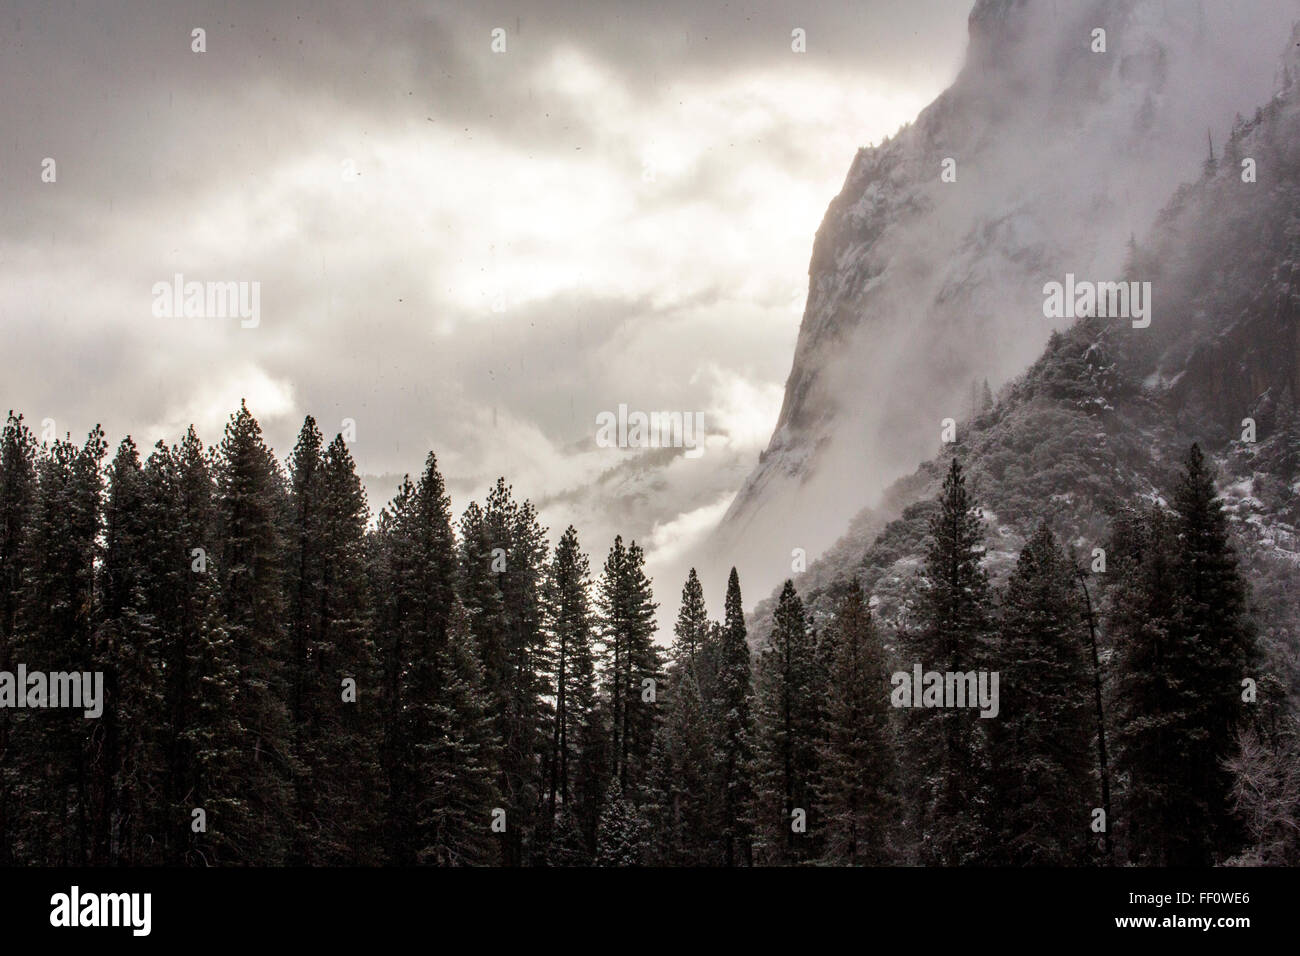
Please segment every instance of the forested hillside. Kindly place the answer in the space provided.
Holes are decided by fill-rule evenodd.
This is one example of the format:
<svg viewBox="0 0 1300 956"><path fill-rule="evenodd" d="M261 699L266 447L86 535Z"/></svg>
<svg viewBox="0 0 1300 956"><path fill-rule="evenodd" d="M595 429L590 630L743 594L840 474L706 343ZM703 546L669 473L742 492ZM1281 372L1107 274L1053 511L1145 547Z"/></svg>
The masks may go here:
<svg viewBox="0 0 1300 956"><path fill-rule="evenodd" d="M1129 322L1088 317L1052 339L1042 358L996 397L974 398L971 413L938 456L888 490L878 508L860 513L847 535L797 580L815 621L829 620L847 587L865 588L877 617L894 632L905 632L916 611L924 556L941 484L952 459L961 461L980 506L982 565L994 582L1006 583L1017 571L1017 558L1044 521L1076 557L1097 605L1105 693L1120 696L1118 664L1126 650L1122 628L1110 618L1134 571L1114 562L1117 530L1170 508L1176 513L1180 471L1190 444L1200 443L1226 519L1227 534L1249 585L1248 605L1259 644L1259 671L1269 680L1271 744L1246 743L1255 762L1243 801L1283 830L1297 809L1295 715L1300 695L1300 602L1294 585L1300 573L1300 422L1296 404L1300 373L1300 138L1293 51L1283 81L1287 88L1252 117L1238 119L1226 144L1208 144L1201 180L1178 187L1149 238L1129 241L1124 279L1152 281L1156 314L1150 328L1133 328ZM750 621L754 635L767 633L776 596L761 603ZM889 648L896 657L906 656L906 641L893 640ZM1104 571L1097 572L1095 549L1105 551Z"/></svg>

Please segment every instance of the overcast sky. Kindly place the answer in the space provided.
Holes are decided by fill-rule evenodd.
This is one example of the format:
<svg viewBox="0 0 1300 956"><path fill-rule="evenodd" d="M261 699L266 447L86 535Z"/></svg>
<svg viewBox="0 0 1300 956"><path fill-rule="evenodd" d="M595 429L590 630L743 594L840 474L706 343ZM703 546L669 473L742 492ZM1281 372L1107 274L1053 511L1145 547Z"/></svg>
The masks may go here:
<svg viewBox="0 0 1300 956"><path fill-rule="evenodd" d="M891 135L947 85L960 67L969 5L961 0L793 2L408 3L315 2L119 3L0 0L0 402L79 439L99 420L114 443L129 432L143 449L194 424L209 444L244 397L282 459L308 411L331 436L345 417L356 420L355 456L377 510L392 492L390 476L419 469L427 449L437 452L458 513L500 473L541 504L554 536L574 519L597 566L615 529L648 541L663 557L723 510L773 428L804 302L812 237L857 148ZM595 446L595 416L618 407L703 411L711 443L702 459L658 458L612 500L601 495L632 452ZM243 329L238 319L155 317L151 288L179 272L188 280L260 282L260 325ZM659 583L660 601L675 603L676 581ZM791 51L793 29L805 30L807 53ZM193 29L206 30L206 53L192 52ZM44 159L55 159L56 182L41 182ZM493 52L493 29L505 30L505 52Z"/></svg>

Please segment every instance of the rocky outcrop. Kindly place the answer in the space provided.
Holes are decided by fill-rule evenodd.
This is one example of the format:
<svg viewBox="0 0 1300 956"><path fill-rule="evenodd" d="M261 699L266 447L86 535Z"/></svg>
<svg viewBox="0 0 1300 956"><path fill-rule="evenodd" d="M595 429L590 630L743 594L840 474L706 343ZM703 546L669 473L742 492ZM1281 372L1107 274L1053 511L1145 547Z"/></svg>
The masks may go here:
<svg viewBox="0 0 1300 956"><path fill-rule="evenodd" d="M764 591L789 574L793 549L815 556L837 539L853 516L938 448L941 420L969 415L971 382L987 379L996 387L1023 371L1064 321L1044 319L1042 285L1071 273L1096 280L1115 278L1124 265L1126 239L1145 234L1176 183L1197 177L1207 129L1227 131L1235 112L1252 108L1273 92L1273 53L1291 30L1291 10L1269 1L1219 7L1159 0L1093 0L1082 4L1043 0L978 0L971 14L967 61L955 82L910 125L885 142L859 151L816 236L809 271L809 291L781 412L772 439L708 545L702 566L736 564L749 588ZM1095 30L1105 30L1105 52L1093 52ZM945 159L956 177L945 182Z"/></svg>

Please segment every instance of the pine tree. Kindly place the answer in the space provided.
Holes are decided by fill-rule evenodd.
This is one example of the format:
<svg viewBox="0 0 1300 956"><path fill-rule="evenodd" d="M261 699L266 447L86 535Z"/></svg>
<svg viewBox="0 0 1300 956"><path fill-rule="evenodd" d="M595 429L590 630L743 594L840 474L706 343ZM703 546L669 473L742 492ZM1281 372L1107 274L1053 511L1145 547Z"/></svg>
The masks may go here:
<svg viewBox="0 0 1300 956"><path fill-rule="evenodd" d="M637 807L624 793L617 779L612 779L600 818L597 839L596 865L604 867L632 867L645 865L648 851L647 826Z"/></svg>
<svg viewBox="0 0 1300 956"><path fill-rule="evenodd" d="M489 828L497 797L493 779L499 755L482 683L482 674L462 605L454 603L448 618L446 636L433 661L438 688L429 707L429 728L415 728L420 795L418 824L421 842L419 862L459 866L489 864L498 859ZM507 818L507 833L512 822Z"/></svg>
<svg viewBox="0 0 1300 956"><path fill-rule="evenodd" d="M1226 522L1205 457L1194 444L1188 453L1170 513L1157 506L1146 519L1124 516L1115 523L1112 549L1123 561L1109 595L1110 628L1117 651L1117 772L1125 782L1123 826L1129 861L1145 865L1208 865L1238 852L1243 836L1230 813L1231 772L1226 765L1236 753L1236 735L1243 718L1240 688L1256 657L1255 638L1247 614L1247 590L1230 545Z"/></svg>
<svg viewBox="0 0 1300 956"><path fill-rule="evenodd" d="M1168 865L1173 844L1192 837L1177 829L1189 821L1179 820L1180 776L1188 756L1188 740L1183 732L1192 690L1186 682L1185 649L1178 640L1172 617L1172 599L1175 594L1174 535L1168 513L1158 506L1146 514L1130 513L1117 516L1106 551L1108 560L1106 629L1115 648L1115 678L1111 708L1115 716L1115 778L1120 784L1115 821L1108 821L1131 863L1143 865Z"/></svg>
<svg viewBox="0 0 1300 956"><path fill-rule="evenodd" d="M814 640L792 581L787 580L777 604L771 638L759 657L756 686L754 770L756 836L765 848L764 862L784 865L812 857L811 838L818 821L814 788L818 768L817 755L821 740L821 713Z"/></svg>
<svg viewBox="0 0 1300 956"><path fill-rule="evenodd" d="M462 519L461 570L463 599L482 664L500 748L498 788L510 821L502 845L506 862L516 865L532 862L533 853L545 854L534 842L545 789L545 757L552 727L549 708L542 696L546 690L547 646L542 625L546 548L545 533L530 502L515 502L511 487L499 478L482 508L471 504Z"/></svg>
<svg viewBox="0 0 1300 956"><path fill-rule="evenodd" d="M374 845L377 833L373 795L378 789L378 674L365 579L365 530L369 509L350 453L340 434L326 449L314 419L307 417L290 461L290 526L286 584L288 603L290 713L294 724L294 752L300 767L295 779L295 826L291 860L300 863L375 863Z"/></svg>
<svg viewBox="0 0 1300 956"><path fill-rule="evenodd" d="M17 623L26 564L24 543L33 517L37 493L36 463L37 443L22 417L10 411L0 439L0 671L12 672L15 664L13 652L17 637ZM11 743L11 710L0 710L0 867L15 864L13 841L14 827L12 819L17 810L12 797L15 756Z"/></svg>
<svg viewBox="0 0 1300 956"><path fill-rule="evenodd" d="M752 815L753 787L751 775L753 730L753 692L750 657L738 574L733 566L730 573L725 598L724 620L721 627L711 633L708 651L716 666L709 710L709 724L715 732L715 778L710 797L719 814L715 830L720 844L717 862L729 867L751 864L753 831Z"/></svg>
<svg viewBox="0 0 1300 956"><path fill-rule="evenodd" d="M486 705L485 691L473 636L455 592L458 572L448 496L433 453L429 455L418 486L405 479L378 523L374 585L379 634L385 639L382 651L385 726L384 767L388 782L385 839L388 862L403 865L423 862L454 865L492 860L491 812L496 801L492 784L498 747Z"/></svg>
<svg viewBox="0 0 1300 956"><path fill-rule="evenodd" d="M600 819L608 793L612 764L611 748L612 724L608 701L597 696L590 720L581 728L578 761L573 783L574 803L573 822L582 837L582 844L588 860L594 856Z"/></svg>
<svg viewBox="0 0 1300 956"><path fill-rule="evenodd" d="M1235 854L1243 838L1230 814L1231 773L1224 764L1233 756L1241 715L1240 687L1255 657L1254 638L1246 612L1246 586L1240 575L1210 471L1198 446L1192 445L1173 501L1174 514L1157 507L1146 520L1117 520L1112 548L1120 555L1123 577L1111 588L1109 617L1117 652L1117 772L1126 784L1124 828L1130 862L1147 865L1206 865Z"/></svg>
<svg viewBox="0 0 1300 956"><path fill-rule="evenodd" d="M232 644L220 618L216 590L215 488L209 456L191 425L180 445L169 449L160 442L144 467L150 525L154 532L148 571L149 606L159 629L164 678L161 682L163 761L157 836L164 863L207 866L237 859L237 854L227 843L226 826L236 826L241 813L236 772L244 736L233 707L239 676ZM201 822L195 818L194 810L203 810Z"/></svg>
<svg viewBox="0 0 1300 956"><path fill-rule="evenodd" d="M592 721L595 696L594 658L592 647L594 624L590 601L590 572L588 559L580 550L576 530L570 525L559 541L549 566L545 591L545 628L549 644L550 684L555 703L549 765L548 812L553 819L559 806L569 810L572 798L571 775L577 770L579 749L584 729Z"/></svg>
<svg viewBox="0 0 1300 956"><path fill-rule="evenodd" d="M825 854L829 860L856 865L884 865L892 859L887 823L896 816L895 773L886 689L888 685L880 639L859 583L855 579L838 604L835 618L819 649L826 659L825 730L818 756L820 775L816 786L817 804L825 833Z"/></svg>
<svg viewBox="0 0 1300 956"><path fill-rule="evenodd" d="M705 647L709 638L709 623L697 572L692 568L684 585L665 688L666 699L665 716L657 734L652 762L652 791L660 861L670 865L694 865L709 862L713 811L708 793L713 766L714 735L699 677L706 662Z"/></svg>
<svg viewBox="0 0 1300 956"><path fill-rule="evenodd" d="M664 718L658 730L653 750L650 791L659 860L664 865L700 865L709 861L714 811L708 800L713 751L704 703L693 668L674 667L668 677L666 691L668 696Z"/></svg>
<svg viewBox="0 0 1300 956"><path fill-rule="evenodd" d="M323 453L318 551L320 579L318 589L319 629L307 649L311 680L304 689L307 730L303 735L316 762L315 784L321 823L317 851L326 863L365 864L378 862L379 822L375 797L380 788L379 748L381 735L378 655L371 629L372 619L366 583L366 526L370 512L353 459L342 436L338 434Z"/></svg>
<svg viewBox="0 0 1300 956"><path fill-rule="evenodd" d="M982 533L978 511L968 491L960 464L954 457L943 485L938 512L932 518L918 604L918 625L905 636L910 662L920 663L924 671L963 673L981 669L990 658L988 643L990 599L983 563ZM985 781L979 712L973 708L909 708L902 712L909 764L913 767L910 799L921 844L921 859L928 864L953 865L974 862L989 850L982 805Z"/></svg>
<svg viewBox="0 0 1300 956"><path fill-rule="evenodd" d="M151 605L149 556L156 544L148 486L136 447L128 436L121 444L111 467L105 518L105 542L101 572L99 619L94 640L95 669L104 674L103 714L94 729L96 794L93 827L92 862L128 865L154 862L155 805L152 798L160 787L162 742L157 733L163 717L161 641L158 622Z"/></svg>
<svg viewBox="0 0 1300 956"><path fill-rule="evenodd" d="M1242 835L1230 812L1229 793L1233 781L1224 763L1233 753L1237 727L1242 718L1241 683L1257 656L1253 631L1247 616L1247 586L1240 573L1210 469L1199 447L1193 444L1184 463L1184 472L1173 499L1176 516L1178 596L1175 624L1189 655L1189 683L1196 689L1190 703L1191 726L1186 729L1196 745L1188 768L1192 798L1206 818L1199 830L1208 844L1201 851L1199 861L1220 860L1238 850Z"/></svg>
<svg viewBox="0 0 1300 956"><path fill-rule="evenodd" d="M243 403L231 417L217 455L215 515L218 556L219 607L238 671L238 690L234 697L235 717L244 735L231 792L221 796L239 801L238 818L221 824L233 862L258 865L277 865L289 854L292 824L292 782L297 768L292 752L292 730L287 706L283 573L286 552L281 520L284 513L284 478L274 457L263 441L260 426Z"/></svg>
<svg viewBox="0 0 1300 956"><path fill-rule="evenodd" d="M579 822L574 813L562 805L556 814L547 850L546 864L553 867L576 866L586 866L592 862L592 856Z"/></svg>
<svg viewBox="0 0 1300 956"><path fill-rule="evenodd" d="M708 638L709 624L702 587L695 569L691 568L683 588L678 617L674 628L675 640L672 653L673 662L679 667L697 668L705 644Z"/></svg>
<svg viewBox="0 0 1300 956"><path fill-rule="evenodd" d="M1090 811L1096 804L1096 788L1092 781L1090 741L1092 737L1091 678L1082 630L1083 612L1072 568L1044 521L1025 545L1002 596L1000 687L1000 710L991 730L991 763L996 769L992 809L999 862L1011 865L1077 865L1090 858Z"/></svg>
<svg viewBox="0 0 1300 956"><path fill-rule="evenodd" d="M1125 247L1125 256L1121 271L1121 275L1125 281L1138 281L1142 267L1141 253L1137 244L1135 233L1131 233Z"/></svg>
<svg viewBox="0 0 1300 956"><path fill-rule="evenodd" d="M37 464L38 490L25 547L23 584L17 626L19 641L13 657L25 663L29 671L93 672L93 637L95 597L95 563L98 558L102 511L101 463L108 450L101 427L95 426L80 449L69 440L57 440L39 456ZM47 865L83 865L90 861L92 811L90 765L91 727L80 711L65 708L47 712L19 711L11 725L13 738L22 740L13 799L23 807L23 822L16 839L20 858Z"/></svg>
<svg viewBox="0 0 1300 956"><path fill-rule="evenodd" d="M323 645L321 633L324 626L322 538L324 466L323 439L314 419L307 415L289 461L289 521L285 583L287 603L289 714L294 728L293 751L300 767L294 781L295 800L293 838L288 862L299 865L317 863L325 856L324 838L320 831L323 821L317 802L323 770L317 749L321 743L320 694L319 654Z"/></svg>
<svg viewBox="0 0 1300 956"><path fill-rule="evenodd" d="M605 563L598 590L598 602L605 656L604 678L607 695L611 703L613 772L624 796L636 803L641 799L640 789L647 783L657 715L657 684L662 681L662 666L654 640L656 605L653 601L650 583L644 572L644 553L635 542L625 547L620 536L616 538Z"/></svg>
<svg viewBox="0 0 1300 956"><path fill-rule="evenodd" d="M183 847L184 863L202 867L243 862L246 857L243 847L246 808L243 794L246 755L242 749L249 736L232 705L238 700L240 684L237 649L226 628L214 595L209 602L201 598L195 603L205 612L197 622L198 638L187 657L196 680L181 739L185 752L192 760L186 780L190 785L176 809L189 833Z"/></svg>

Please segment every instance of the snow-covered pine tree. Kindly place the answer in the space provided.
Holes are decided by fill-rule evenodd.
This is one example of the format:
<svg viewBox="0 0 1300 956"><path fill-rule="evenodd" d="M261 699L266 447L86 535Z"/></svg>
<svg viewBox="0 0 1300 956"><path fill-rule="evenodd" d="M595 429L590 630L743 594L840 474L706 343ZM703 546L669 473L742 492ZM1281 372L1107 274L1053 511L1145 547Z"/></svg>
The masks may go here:
<svg viewBox="0 0 1300 956"><path fill-rule="evenodd" d="M855 578L837 606L835 619L826 632L818 651L824 655L826 676L824 734L818 753L817 805L824 835L824 857L832 862L879 866L891 861L888 831L897 809L895 760L889 716L888 685L880 639L860 584Z"/></svg>
<svg viewBox="0 0 1300 956"><path fill-rule="evenodd" d="M128 437L121 442L109 470L94 649L95 669L104 675L103 713L97 725L92 767L95 791L91 859L97 865L138 865L158 862L153 834L161 828L153 795L161 789L162 739L159 734L163 716L161 639L158 620L151 605L150 556L157 543L148 485L135 443Z"/></svg>
<svg viewBox="0 0 1300 956"><path fill-rule="evenodd" d="M326 864L357 865L379 863L381 769L379 762L381 732L380 709L380 672L366 577L366 527L370 511L350 451L341 435L336 435L324 452L321 470L321 493L317 542L319 627L308 646L309 681L304 688L305 713L310 721L303 739L310 740L316 764L318 792L315 799L321 815L316 851ZM353 681L345 695L344 681Z"/></svg>
<svg viewBox="0 0 1300 956"><path fill-rule="evenodd" d="M560 539L548 567L544 597L545 622L550 670L548 690L555 700L548 770L548 811L553 819L561 808L567 808L567 819L572 826L572 778L577 769L584 728L592 720L595 696L594 654L593 650L594 622L590 599L590 578L589 559L581 551L575 527L569 526Z"/></svg>
<svg viewBox="0 0 1300 956"><path fill-rule="evenodd" d="M234 782L244 736L233 706L239 680L234 648L219 613L216 586L217 546L214 523L214 484L210 457L191 425L181 443L168 449L160 441L145 467L155 544L150 572L151 608L162 632L164 743L159 840L166 864L210 866L239 859L235 849L226 843L226 828L238 821L240 797ZM203 810L202 827L197 827L194 810Z"/></svg>
<svg viewBox="0 0 1300 956"><path fill-rule="evenodd" d="M471 504L461 520L462 542L460 551L462 598L468 613L469 625L479 651L499 741L500 778L497 785L510 821L502 845L506 863L517 864L532 862L533 844L546 784L546 755L552 730L549 706L545 701L548 648L542 624L542 600L547 552L545 532L530 501L516 502L511 487L499 478L482 507Z"/></svg>
<svg viewBox="0 0 1300 956"><path fill-rule="evenodd" d="M1186 795L1207 817L1200 830L1207 842L1200 862L1219 861L1239 850L1243 834L1231 812L1227 797L1233 781L1224 763L1232 754L1237 729L1247 718L1247 705L1242 702L1242 682L1257 659L1255 632L1247 614L1247 585L1240 572L1210 467L1198 445L1192 445L1184 462L1184 470L1174 496L1178 597L1175 624L1189 651L1192 719L1187 731L1197 745L1192 753L1191 792Z"/></svg>
<svg viewBox="0 0 1300 956"><path fill-rule="evenodd" d="M11 671L14 664L13 651L17 636L17 622L25 564L24 542L31 523L37 495L36 463L37 442L21 416L10 411L0 438L0 670ZM7 708L0 710L0 867L16 863L14 841L16 808L13 804L13 769L16 755L10 741L12 711Z"/></svg>
<svg viewBox="0 0 1300 956"><path fill-rule="evenodd" d="M666 679L664 717L657 734L651 784L655 813L652 822L656 825L658 861L667 865L698 865L708 861L712 835L710 828L714 811L710 804L709 785L713 767L713 734L699 676L707 659L704 649L710 632L701 584L695 569L691 569L684 585Z"/></svg>
<svg viewBox="0 0 1300 956"><path fill-rule="evenodd" d="M792 581L786 580L774 616L773 631L758 660L755 700L754 797L755 837L764 847L764 864L789 864L812 858L814 828L821 826L814 789L821 732L821 707L814 639Z"/></svg>
<svg viewBox="0 0 1300 956"><path fill-rule="evenodd" d="M611 739L612 771L624 797L638 804L647 781L658 711L657 685L662 682L662 667L654 640L656 606L644 568L644 552L634 541L625 547L619 535L610 550L598 586L598 605L605 656L603 679L613 721ZM654 681L655 692L650 695L647 681Z"/></svg>
<svg viewBox="0 0 1300 956"><path fill-rule="evenodd" d="M290 695L287 704L293 727L293 750L299 766L294 781L294 823L288 861L295 865L310 865L322 862L325 852L318 798L324 782L319 749L321 742L320 651L322 643L321 634L324 625L321 514L323 507L323 437L314 418L309 415L304 421L288 464L289 502L286 541L285 586L287 613L285 624L288 638L287 683Z"/></svg>
<svg viewBox="0 0 1300 956"><path fill-rule="evenodd" d="M260 426L243 402L238 412L231 416L216 457L215 535L219 544L216 573L219 583L219 604L226 631L234 647L239 683L232 705L243 737L231 798L239 800L239 817L224 826L227 842L239 863L276 866L287 858L293 821L292 784L296 770L287 700L283 574L286 553L281 521L285 513L284 475L263 440Z"/></svg>
<svg viewBox="0 0 1300 956"><path fill-rule="evenodd" d="M23 578L14 659L22 661L30 671L93 671L93 611L95 604L95 569L102 523L102 462L108 450L102 429L96 425L80 448L65 438L43 448L37 460L37 492L29 531L24 541ZM17 711L11 725L11 741L21 741L21 752L14 770L13 801L24 810L22 824L15 836L19 859L49 865L83 865L89 861L91 837L90 742L92 729L79 711L62 709L50 712Z"/></svg>
<svg viewBox="0 0 1300 956"><path fill-rule="evenodd" d="M711 794L717 813L716 831L719 849L716 862L726 866L749 865L752 861L753 819L753 679L738 571L732 567L725 594L724 619L720 628L711 629L707 655L714 665L711 676L712 694L708 697L710 726L714 728L715 774Z"/></svg>
<svg viewBox="0 0 1300 956"><path fill-rule="evenodd" d="M623 792L623 788L616 777L611 779L600 817L597 834L596 865L604 867L631 867L644 865L649 848L647 825L638 808Z"/></svg>
<svg viewBox="0 0 1300 956"><path fill-rule="evenodd" d="M405 479L379 521L374 549L373 598L376 603L376 633L381 636L385 728L383 763L389 786L383 834L388 862L406 865L419 862L456 864L495 860L490 814L499 803L493 783L499 751L472 631L456 596L457 558L451 525L450 504L435 456L430 452L418 486Z"/></svg>
<svg viewBox="0 0 1300 956"><path fill-rule="evenodd" d="M1187 650L1178 639L1171 613L1176 593L1174 533L1168 513L1157 505L1148 512L1122 511L1113 522L1107 553L1106 632L1115 651L1111 712L1115 714L1115 780L1119 783L1114 820L1108 821L1128 862L1141 865L1165 865L1180 852L1172 844L1192 839L1190 834L1173 831L1190 820L1180 820L1183 785L1179 778L1187 764L1191 743L1182 731L1188 721Z"/></svg>
<svg viewBox="0 0 1300 956"><path fill-rule="evenodd" d="M1001 597L1000 710L990 729L990 761L995 770L990 817L995 839L993 858L1005 865L1081 865L1092 856L1091 809L1098 805L1090 742L1095 734L1091 670L1086 652L1084 612L1072 566L1044 521L1024 545Z"/></svg>
<svg viewBox="0 0 1300 956"><path fill-rule="evenodd" d="M908 665L919 663L925 672L960 673L982 669L992 658L989 652L990 595L983 561L982 530L978 510L966 486L966 479L958 460L953 457L940 494L938 512L930 519L928 545L922 573L916 626L908 631L905 650ZM987 780L984 771L983 729L976 708L908 708L900 712L910 777L909 796L923 863L953 865L977 862L992 850L984 817Z"/></svg>

